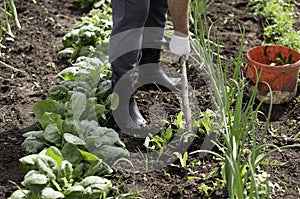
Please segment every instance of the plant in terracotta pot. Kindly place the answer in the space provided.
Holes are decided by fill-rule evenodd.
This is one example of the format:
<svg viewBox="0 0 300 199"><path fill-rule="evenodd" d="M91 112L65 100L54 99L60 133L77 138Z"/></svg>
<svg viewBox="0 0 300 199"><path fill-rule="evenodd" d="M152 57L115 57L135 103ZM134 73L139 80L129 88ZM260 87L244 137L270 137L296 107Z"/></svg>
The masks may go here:
<svg viewBox="0 0 300 199"><path fill-rule="evenodd" d="M298 77L300 65L300 53L293 49L288 47L276 45L271 45L269 46L261 46L255 47L251 49L247 52L247 70L246 68L247 77L251 80L249 86L249 90L252 90L257 80L258 82L258 87L257 96L256 96L258 100L264 100L265 103L270 103L271 97L271 91L272 93L272 104L279 104L287 102L291 100L296 94Z"/></svg>

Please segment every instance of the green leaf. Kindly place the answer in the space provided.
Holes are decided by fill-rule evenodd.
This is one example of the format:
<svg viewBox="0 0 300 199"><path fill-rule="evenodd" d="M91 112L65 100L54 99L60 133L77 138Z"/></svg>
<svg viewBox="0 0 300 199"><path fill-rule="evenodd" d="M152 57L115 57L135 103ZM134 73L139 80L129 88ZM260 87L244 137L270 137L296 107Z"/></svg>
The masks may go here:
<svg viewBox="0 0 300 199"><path fill-rule="evenodd" d="M82 198L82 194L84 190L84 187L80 185L75 185L71 187L66 190L65 191L65 195L69 197L67 198L73 199L77 198L79 198L77 199Z"/></svg>
<svg viewBox="0 0 300 199"><path fill-rule="evenodd" d="M42 115L47 112L52 113L58 114L62 116L65 110L63 105L55 101L51 100L42 100L35 103L35 105L33 107L33 111L35 115L35 116L39 122L40 122Z"/></svg>
<svg viewBox="0 0 300 199"><path fill-rule="evenodd" d="M72 186L73 182L73 177L72 179L73 173L73 168L71 163L66 160L64 160L58 168L57 174L57 178L60 184L64 189Z"/></svg>
<svg viewBox="0 0 300 199"><path fill-rule="evenodd" d="M64 198L64 194L60 193L62 192L56 191L52 188L48 187L47 187L43 189L41 193L41 198L44 199L51 199Z"/></svg>
<svg viewBox="0 0 300 199"><path fill-rule="evenodd" d="M85 188L88 188L86 187L90 186L98 184L96 185L102 185L103 190L106 186L108 186L112 185L110 180L97 176L87 176L89 177L84 178L81 182L77 183Z"/></svg>
<svg viewBox="0 0 300 199"><path fill-rule="evenodd" d="M57 148L53 146L52 146L48 149L47 150L45 154L46 155L54 159L57 163L57 164L61 164L61 163L64 159L64 158L60 150Z"/></svg>
<svg viewBox="0 0 300 199"><path fill-rule="evenodd" d="M100 118L103 117L101 118L105 117L105 112L106 108L105 105L100 104L96 104L95 109L95 113L96 111L97 118Z"/></svg>
<svg viewBox="0 0 300 199"><path fill-rule="evenodd" d="M54 100L60 100L67 99L65 98L69 95L68 94L69 89L62 85L53 85L49 90L48 92L51 99Z"/></svg>
<svg viewBox="0 0 300 199"><path fill-rule="evenodd" d="M31 153L36 153L40 151L44 148L44 144L47 142L44 138L44 132L42 131L31 131L24 134L22 136L27 138L23 141L22 146L25 150L26 152Z"/></svg>
<svg viewBox="0 0 300 199"><path fill-rule="evenodd" d="M65 119L63 123L63 132L66 133L70 133L74 135L78 135L77 128L76 129L76 124L73 118L69 117Z"/></svg>
<svg viewBox="0 0 300 199"><path fill-rule="evenodd" d="M92 135L87 137L86 139L86 143L89 142L89 143L93 143L98 147L104 145L112 145L118 141L119 141L119 136L117 132L113 129L104 127L98 127L96 130L96 131L91 132Z"/></svg>
<svg viewBox="0 0 300 199"><path fill-rule="evenodd" d="M28 155L23 157L19 159L20 163L26 165L34 165L35 163L35 161L38 156L38 154L30 154L32 155Z"/></svg>
<svg viewBox="0 0 300 199"><path fill-rule="evenodd" d="M29 137L33 137L43 139L43 133L45 132L41 131L29 131L31 132L27 132L22 135L24 137L28 138Z"/></svg>
<svg viewBox="0 0 300 199"><path fill-rule="evenodd" d="M111 93L112 86L111 84L111 80L103 80L105 81L101 81L98 86L97 89L96 95L99 99L106 100Z"/></svg>
<svg viewBox="0 0 300 199"><path fill-rule="evenodd" d="M104 178L103 178L96 176L90 176L85 178L78 184L84 186L85 188L83 198L97 198L104 193L109 191L111 189L112 185L110 181Z"/></svg>
<svg viewBox="0 0 300 199"><path fill-rule="evenodd" d="M62 141L62 137L61 133L58 128L56 124L49 124L46 128L44 132L44 138L48 141L55 144L60 145L61 145Z"/></svg>
<svg viewBox="0 0 300 199"><path fill-rule="evenodd" d="M57 74L65 80L70 81L75 81L79 75L79 74L81 75L85 75L83 74L87 75L89 74L89 70L84 69L80 67L74 66L70 67L69 67L60 72L61 73Z"/></svg>
<svg viewBox="0 0 300 199"><path fill-rule="evenodd" d="M81 178L82 174L83 174L83 170L84 170L86 164L82 162L79 164L74 168L72 178L75 180Z"/></svg>
<svg viewBox="0 0 300 199"><path fill-rule="evenodd" d="M96 49L92 46L88 45L89 46L83 46L81 47L79 52L78 54L79 58L81 56L85 56L90 57L95 50Z"/></svg>
<svg viewBox="0 0 300 199"><path fill-rule="evenodd" d="M122 148L108 145L104 145L99 148L95 149L96 150L91 152L95 154L99 157L105 160L109 160L124 157L128 157L128 151Z"/></svg>
<svg viewBox="0 0 300 199"><path fill-rule="evenodd" d="M44 113L41 117L40 122L42 126L43 130L44 129L50 124L56 124L60 131L62 131L63 128L62 127L63 120L62 120L60 115L53 113L48 112Z"/></svg>
<svg viewBox="0 0 300 199"><path fill-rule="evenodd" d="M72 164L76 166L77 165L81 162L83 158L82 158L81 154L78 150L78 147L76 145L69 143L67 143L63 146L62 151L63 157L67 160Z"/></svg>
<svg viewBox="0 0 300 199"><path fill-rule="evenodd" d="M34 137L29 137L25 139L22 144L22 149L23 147L25 151L29 153L36 153L40 151L44 148L44 142L38 140Z"/></svg>
<svg viewBox="0 0 300 199"><path fill-rule="evenodd" d="M91 163L99 160L99 158L93 154L86 151L85 151L78 149L82 156L85 161L87 161Z"/></svg>
<svg viewBox="0 0 300 199"><path fill-rule="evenodd" d="M102 160L97 160L99 161L96 161L90 164L88 170L84 173L83 177L92 176L94 176L98 171L99 170L103 167L102 162Z"/></svg>
<svg viewBox="0 0 300 199"><path fill-rule="evenodd" d="M111 104L110 108L113 110L116 110L118 108L119 102L119 97L117 93L113 92L111 95Z"/></svg>
<svg viewBox="0 0 300 199"><path fill-rule="evenodd" d="M58 52L58 55L64 56L68 56L68 57L73 54L75 49L73 47L70 47L66 48Z"/></svg>
<svg viewBox="0 0 300 199"><path fill-rule="evenodd" d="M30 154L32 155L28 155L19 159L19 161L21 165L21 170L25 173L26 173L30 170L32 170L36 169L35 161L38 156L37 154Z"/></svg>
<svg viewBox="0 0 300 199"><path fill-rule="evenodd" d="M113 93L109 95L107 101L108 99L107 106L108 104L111 110L116 110L118 108L119 102L119 97L117 93L113 92Z"/></svg>
<svg viewBox="0 0 300 199"><path fill-rule="evenodd" d="M54 169L54 170L56 169L58 164L57 163L53 158L43 154L44 151L42 151L39 155L38 153L37 159L36 157L35 161L38 159L42 159L45 164L50 168Z"/></svg>
<svg viewBox="0 0 300 199"><path fill-rule="evenodd" d="M62 39L63 44L65 48L67 47L71 47L73 43L75 43L78 39L79 29L72 29L70 32L65 35Z"/></svg>
<svg viewBox="0 0 300 199"><path fill-rule="evenodd" d="M80 138L79 137L69 133L65 133L63 136L67 143L70 143L76 145L85 145L85 142Z"/></svg>
<svg viewBox="0 0 300 199"><path fill-rule="evenodd" d="M7 199L27 199L30 193L30 191L28 190L17 190Z"/></svg>
<svg viewBox="0 0 300 199"><path fill-rule="evenodd" d="M26 186L34 184L32 185L46 185L48 182L48 178L43 174L38 171L37 171L32 170L28 172L24 177L24 181L21 183L24 184Z"/></svg>
<svg viewBox="0 0 300 199"><path fill-rule="evenodd" d="M52 164L48 164L48 161L40 156L36 159L36 165L38 169L41 173L46 175L50 180L55 180L56 178L55 171L56 165L52 167Z"/></svg>
<svg viewBox="0 0 300 199"><path fill-rule="evenodd" d="M173 123L177 128L180 128L182 122L183 112L182 111L180 112L179 113Z"/></svg>
<svg viewBox="0 0 300 199"><path fill-rule="evenodd" d="M59 169L61 176L65 177L69 180L73 179L72 178L73 170L72 164L66 160L64 160L61 164L59 168Z"/></svg>
<svg viewBox="0 0 300 199"><path fill-rule="evenodd" d="M85 95L79 92L74 93L71 97L72 103L73 118L76 120L80 120L79 119L82 114L86 109L86 106L87 102L86 97Z"/></svg>
<svg viewBox="0 0 300 199"><path fill-rule="evenodd" d="M93 120L91 121L86 120L82 120L77 127L78 132L80 137L84 137L84 138L88 137L91 133L97 131L97 129L99 126L98 122Z"/></svg>

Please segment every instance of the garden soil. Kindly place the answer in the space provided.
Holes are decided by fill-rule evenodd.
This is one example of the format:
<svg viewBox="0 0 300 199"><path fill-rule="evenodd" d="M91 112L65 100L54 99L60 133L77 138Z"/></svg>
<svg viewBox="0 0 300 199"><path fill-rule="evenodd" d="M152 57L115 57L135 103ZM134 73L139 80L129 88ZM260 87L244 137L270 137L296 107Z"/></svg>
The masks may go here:
<svg viewBox="0 0 300 199"><path fill-rule="evenodd" d="M63 36L70 31L87 11L80 9L79 5L70 0L42 0L36 5L29 0L15 0L19 18L22 28L12 27L15 36L14 40L6 36L2 43L6 47L1 50L0 60L14 68L0 64L0 194L0 198L7 198L17 188L11 181L20 185L24 176L20 169L18 159L25 155L21 147L23 139L22 134L29 131L40 129L31 109L35 102L48 98L48 90L52 85L57 84L60 80L57 76L57 72L68 66L67 60L59 57L57 53ZM203 192L199 192L198 187L203 183L209 186L213 185L212 179L221 178L220 173L208 180L204 180L204 174L208 175L215 167L219 171L218 161L213 156L208 156L197 162L197 155L190 155L188 159L189 166L182 168L174 166L169 166L157 171L135 175L134 179L131 173L116 171L111 179L115 182L121 180L120 188L124 191L141 191L141 196L148 199L159 198L227 198L227 191L223 187L208 196ZM261 25L247 8L247 0L224 1L220 0L215 0L208 10L207 15L215 24L217 37L222 47L219 52L223 56L222 63L229 63L230 59L237 56L241 42L241 28L245 27L245 44L243 48L244 56L250 48L262 44L263 38L263 30ZM300 148L292 148L271 156L268 167L272 182L277 183L283 190L272 194L273 198L284 199L291 199L300 198ZM271 128L264 142L280 146L299 143L300 123L300 105L299 96L300 87L296 96L291 102L280 105L273 105ZM144 89L137 93L139 105L143 114L147 115L149 106L156 100L165 106L171 119L178 111L178 105L174 101L172 94L159 90L148 90ZM205 110L211 106L209 93L201 76L192 68L188 70L189 82L197 91L200 109ZM142 146L143 140L129 138L120 131L120 137L127 145L130 150L135 150L138 146ZM196 140L188 150L190 152L199 149L202 140ZM266 113L269 105L263 105L261 111ZM299 7L296 7L297 15L299 22ZM192 175L196 177L191 181L187 177ZM111 127L116 127L112 122Z"/></svg>

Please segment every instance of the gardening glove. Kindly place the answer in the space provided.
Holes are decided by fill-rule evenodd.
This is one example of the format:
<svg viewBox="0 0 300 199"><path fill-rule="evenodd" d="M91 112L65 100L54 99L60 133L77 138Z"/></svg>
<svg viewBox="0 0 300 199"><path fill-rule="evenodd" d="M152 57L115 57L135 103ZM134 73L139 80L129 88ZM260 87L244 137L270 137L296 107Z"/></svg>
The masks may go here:
<svg viewBox="0 0 300 199"><path fill-rule="evenodd" d="M178 61L181 56L185 55L185 56L187 60L190 54L190 48L189 37L183 37L175 35L171 38L169 45L170 51L175 55L174 58L175 60L173 61Z"/></svg>

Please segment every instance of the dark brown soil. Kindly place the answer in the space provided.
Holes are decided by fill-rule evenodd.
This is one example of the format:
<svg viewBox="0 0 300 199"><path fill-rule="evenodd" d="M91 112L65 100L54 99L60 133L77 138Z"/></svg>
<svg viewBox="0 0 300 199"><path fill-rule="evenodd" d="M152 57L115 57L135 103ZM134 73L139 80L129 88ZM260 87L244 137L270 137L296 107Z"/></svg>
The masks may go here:
<svg viewBox="0 0 300 199"><path fill-rule="evenodd" d="M74 27L75 23L83 14L78 5L66 0L40 0L39 5L34 5L31 0L15 0L22 28L18 30L12 27L16 36L13 42L6 39L2 42L6 47L0 56L0 60L20 70L20 72L0 64L0 151L0 198L7 198L16 188L10 181L20 184L23 178L19 165L18 159L24 155L21 148L22 139L22 133L39 128L32 112L33 103L48 97L48 89L59 80L56 75L55 66L58 71L67 66L67 61L59 59L57 55L58 48L61 44L61 38ZM201 174L207 174L214 168L218 167L217 162L212 156L208 156L195 165L190 164L198 157L192 154L188 161L189 165L185 168L179 168L172 166L166 167L162 170L136 175L136 179L132 179L132 173L116 172L114 179L121 179L121 187L126 191L133 191L144 190L141 195L145 198L227 198L227 191L221 188L208 197L198 191L198 186L202 183L213 184L200 178ZM217 36L222 47L220 54L224 56L223 63L228 62L230 58L236 57L241 41L240 27L245 27L245 44L243 50L244 55L250 48L262 44L262 28L260 24L246 8L248 0L225 1L216 0L208 10L208 16L214 21L217 28ZM293 148L274 155L270 158L270 172L272 181L278 183L284 191L273 194L273 198L287 198L291 199L300 198L300 148ZM281 146L288 144L300 143L300 112L299 87L297 95L291 102L273 107L272 118L272 131L267 134L266 142ZM157 92L142 91L139 95L143 95L144 101L139 101L142 111L147 114L147 106L152 105L155 97L162 103L166 104L166 109L174 115L178 110L178 106L172 105L170 93L162 94L157 98ZM199 89L200 109L204 110L210 106L210 97L200 76L189 70L189 80L194 87ZM198 150L200 144L197 139L188 151ZM200 179L188 180L187 177L191 171L197 171L194 175ZM261 111L266 112L268 106L264 105ZM137 145L141 145L142 141L137 139ZM124 138L124 143L129 142ZM134 145L131 141L130 146Z"/></svg>

